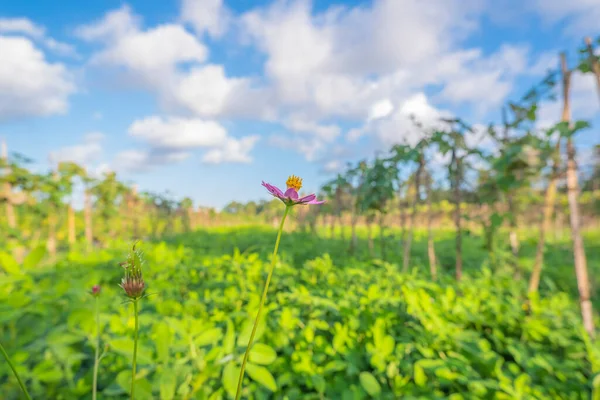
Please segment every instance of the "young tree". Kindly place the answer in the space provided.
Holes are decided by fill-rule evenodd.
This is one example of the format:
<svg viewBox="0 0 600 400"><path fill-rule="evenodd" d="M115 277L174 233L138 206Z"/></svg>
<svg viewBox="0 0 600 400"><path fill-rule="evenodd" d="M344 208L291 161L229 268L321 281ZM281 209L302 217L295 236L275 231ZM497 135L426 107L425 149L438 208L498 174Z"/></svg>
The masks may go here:
<svg viewBox="0 0 600 400"><path fill-rule="evenodd" d="M69 196L70 200L67 204L67 235L69 244L74 245L76 241L75 216L73 205L73 195L74 179L78 178L82 179L85 175L85 169L73 162L60 162L58 165L58 172L60 183L64 192L64 196Z"/></svg>
<svg viewBox="0 0 600 400"><path fill-rule="evenodd" d="M563 100L565 104L563 114L564 123L562 131L568 133L567 142L567 192L570 215L570 221L576 274L578 285L582 315L585 328L590 337L594 337L594 329L592 303L590 296L590 287L587 268L587 262L584 247L583 238L580 231L580 220L578 200L578 183L576 159L576 152L571 135L582 126L573 129L569 126L570 118L570 102L569 98L570 94L572 72L568 68L566 59L566 55L562 52L561 57L561 69L563 77Z"/></svg>
<svg viewBox="0 0 600 400"><path fill-rule="evenodd" d="M437 280L437 268L435 248L432 225L433 219L433 201L432 190L433 178L429 170L423 165L423 172L426 189L427 203L427 220L428 250L428 257L430 269L430 273L433 281Z"/></svg>
<svg viewBox="0 0 600 400"><path fill-rule="evenodd" d="M387 211L387 205L394 195L394 181L396 178L396 168L385 159L376 158L373 164L366 171L364 183L359 194L361 212L367 214L367 221L369 229L373 219L378 213L379 219L381 254L382 259L385 259L385 215Z"/></svg>
<svg viewBox="0 0 600 400"><path fill-rule="evenodd" d="M590 72L594 74L597 86L597 93L600 100L600 57L595 55L591 37L586 37L585 40L585 50L584 50L587 54L587 60L580 65L579 69L583 72ZM600 43L600 37L596 40Z"/></svg>

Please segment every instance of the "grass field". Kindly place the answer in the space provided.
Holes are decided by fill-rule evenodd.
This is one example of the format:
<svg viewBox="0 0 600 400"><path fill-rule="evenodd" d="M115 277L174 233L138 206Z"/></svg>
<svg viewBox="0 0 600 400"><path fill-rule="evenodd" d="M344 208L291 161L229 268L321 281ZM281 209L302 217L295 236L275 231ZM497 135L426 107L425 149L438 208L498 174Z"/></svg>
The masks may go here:
<svg viewBox="0 0 600 400"><path fill-rule="evenodd" d="M493 399L589 399L595 374L600 373L600 346L587 341L581 323L570 245L566 236L548 246L539 297L526 299L527 278L535 253L535 235L524 235L520 257L523 279L517 281L507 267L488 269L481 238L471 235L464 239L465 278L459 285L453 280L454 249L453 231L436 231L436 249L442 275L438 282L430 281L424 232L416 232L411 274L402 274L399 232L390 229L386 235L385 261L381 260L379 238L375 237L375 257L371 257L362 229L357 253L350 255L346 239L330 238L324 231L318 236L300 232L284 233L267 306L247 368L244 398L263 399L408 399L412 398ZM141 301L137 399L225 399L235 392L239 367L257 308L276 233L272 228L248 226L233 228L213 228L140 245L148 260L143 270L150 296ZM99 366L99 399L127 398L131 368L133 314L118 285L123 270L117 264L124 259L131 243L120 242L92 253L78 252L63 253L57 263L0 275L0 337L35 399L90 399L95 339L94 299L88 292L95 283L102 287L99 303L102 347L109 346ZM588 260L597 309L600 283L600 232L588 232L586 238ZM8 367L0 363L0 391L2 399L18 399L21 393Z"/></svg>

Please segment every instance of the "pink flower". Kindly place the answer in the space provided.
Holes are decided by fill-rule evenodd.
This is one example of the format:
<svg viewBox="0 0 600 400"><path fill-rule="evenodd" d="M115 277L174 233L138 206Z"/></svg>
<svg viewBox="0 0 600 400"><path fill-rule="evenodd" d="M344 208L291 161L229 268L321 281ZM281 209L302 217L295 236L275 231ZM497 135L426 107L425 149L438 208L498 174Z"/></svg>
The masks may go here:
<svg viewBox="0 0 600 400"><path fill-rule="evenodd" d="M292 206L300 204L305 205L312 205L323 204L325 201L318 201L315 194L312 194L299 198L298 191L302 186L302 179L293 175L288 178L286 182L287 189L284 193L277 187L263 181L262 185L268 190L270 194L279 199L288 206Z"/></svg>
<svg viewBox="0 0 600 400"><path fill-rule="evenodd" d="M102 288L98 285L94 285L92 288L91 294L96 297L99 296L101 289Z"/></svg>

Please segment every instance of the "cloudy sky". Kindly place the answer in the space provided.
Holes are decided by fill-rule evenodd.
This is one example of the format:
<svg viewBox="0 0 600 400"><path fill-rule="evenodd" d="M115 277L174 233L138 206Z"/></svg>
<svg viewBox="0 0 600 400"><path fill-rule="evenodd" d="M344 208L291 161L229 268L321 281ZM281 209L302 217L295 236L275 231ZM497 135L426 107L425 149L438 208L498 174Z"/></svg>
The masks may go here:
<svg viewBox="0 0 600 400"><path fill-rule="evenodd" d="M138 183L142 190L169 191L178 196L190 196L199 204L219 207L230 201L266 198L260 180L282 184L289 173L303 176L307 190L315 189L346 162L369 156L400 141L416 139L407 115L413 113L426 122L446 113L456 114L478 125L499 120L502 102L519 97L558 62L557 52L568 49L574 63L583 37L599 35L600 3L596 0L372 0L278 0L189 0L173 1L61 0L59 8L44 0L5 1L0 10L0 133L11 150L33 157L41 168L49 168L52 162L68 159L84 164L92 171L116 170L124 180ZM574 76L574 117L597 119L600 109L591 77ZM577 139L581 151L598 142L597 130ZM552 121L559 115L559 104L547 104L542 110L542 119Z"/></svg>

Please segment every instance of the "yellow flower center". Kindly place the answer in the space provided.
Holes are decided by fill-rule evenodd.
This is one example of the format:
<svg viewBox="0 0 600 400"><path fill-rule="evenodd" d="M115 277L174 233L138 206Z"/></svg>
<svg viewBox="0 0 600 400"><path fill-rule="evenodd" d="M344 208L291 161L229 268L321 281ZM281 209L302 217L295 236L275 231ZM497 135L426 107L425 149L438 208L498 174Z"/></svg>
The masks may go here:
<svg viewBox="0 0 600 400"><path fill-rule="evenodd" d="M299 191L302 186L302 179L294 175L292 175L287 179L286 184L287 188L293 188L297 191Z"/></svg>

